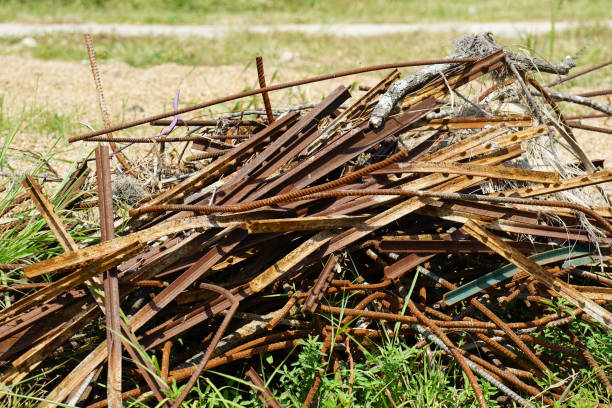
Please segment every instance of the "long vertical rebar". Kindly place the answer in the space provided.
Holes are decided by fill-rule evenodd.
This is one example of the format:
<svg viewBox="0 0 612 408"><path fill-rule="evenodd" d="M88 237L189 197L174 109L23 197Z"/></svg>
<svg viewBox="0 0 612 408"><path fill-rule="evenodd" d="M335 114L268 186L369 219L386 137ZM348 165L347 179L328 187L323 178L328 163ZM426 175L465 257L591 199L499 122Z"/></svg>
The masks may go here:
<svg viewBox="0 0 612 408"><path fill-rule="evenodd" d="M260 88L266 88L266 83L263 65L263 60L261 56L256 56L256 62L258 77ZM272 111L270 102L268 92L262 92L262 96L267 117L268 121L268 124L272 124L274 121L274 117Z"/></svg>
<svg viewBox="0 0 612 408"><path fill-rule="evenodd" d="M95 56L92 40L90 34L85 34L84 36L89 58L92 73L94 81L101 113L105 129L111 128L111 122L104 96L99 72ZM138 178L138 176L134 170L130 167L125 156L121 153L116 153L115 155L123 168L134 177ZM117 151L119 147L113 142L108 143L113 151L113 152ZM112 134L108 133L109 138L112 138Z"/></svg>

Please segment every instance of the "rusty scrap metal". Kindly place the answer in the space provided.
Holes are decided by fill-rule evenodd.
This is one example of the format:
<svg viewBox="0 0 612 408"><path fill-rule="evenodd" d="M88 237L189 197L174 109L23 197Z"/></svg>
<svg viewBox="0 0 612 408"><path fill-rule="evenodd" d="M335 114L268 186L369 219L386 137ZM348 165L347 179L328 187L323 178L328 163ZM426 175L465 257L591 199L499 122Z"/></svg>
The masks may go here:
<svg viewBox="0 0 612 408"><path fill-rule="evenodd" d="M612 180L610 168L589 174L574 163L540 163L531 161L548 138L565 132L576 155L582 150L570 133L573 126L549 97L550 106L538 105L526 87L529 82L546 98L548 90L524 75L525 67L498 50L484 58L446 59L369 67L266 87L260 58L256 58L260 88L158 115L75 137L71 141L144 143L197 142L189 156L213 159L209 163L185 162L181 155L158 155L152 165L157 176L161 158L169 181L130 211L126 226L116 234L108 147L96 149L97 183L89 176L85 161L51 200L60 202L54 209L31 177L23 182L38 210L21 219L28 195L5 213L23 223L43 218L59 242L59 256L41 259L16 259L17 265L0 265L6 276L21 276L21 281L0 282L8 305L0 311L0 358L8 364L0 379L10 386L53 365L68 348L77 357L60 366L61 378L46 390L40 407L49 408L64 403L95 407L118 406L133 397L155 398L160 405L177 407L186 401L196 381L214 367L227 366L250 380L237 385L242 392L255 392L265 406L279 407L282 397L251 368L256 355L299 347L307 336L322 335L325 356L302 405L315 404L328 375L349 383L349 398L355 398L355 366L363 353L390 337L421 348L428 344L443 362L458 361L480 406L487 406L476 375L521 406L532 407L528 398L550 406L561 405L570 393L562 381L578 368L591 369L607 388L604 365L569 326L578 318L598 331L611 325L612 282L607 275L611 263L612 213L604 189L586 189ZM372 70L424 64L457 64L407 94L380 128L370 127L371 111L401 75L395 69L360 97L352 99L348 86L337 86L320 103L272 112L267 93L280 89ZM473 112L474 102L452 98L453 91L488 73L495 74L478 100L480 104L511 88L532 102L533 114L526 116ZM67 203L92 192L97 185L101 242L78 247L60 220L66 216ZM180 119L179 114L257 93L264 97L268 126L249 110L218 119ZM170 138L123 138L99 136L148 122L156 126L216 126L216 130L194 129ZM554 343L543 338L544 329L560 328L571 335ZM551 311L549 305L561 297L573 303L572 310ZM96 326L101 312L106 313L107 335L83 329ZM384 392L391 405L411 404L388 389ZM569 70L570 61L554 65L539 61L548 71ZM165 394L172 382L183 388L174 402ZM104 274L104 304L95 290L99 274ZM143 353L162 355L159 372ZM548 376L559 383L554 389L542 389L541 380ZM107 367L107 387L100 387L94 379ZM561 117L561 125L549 126L544 120ZM499 82L510 68L516 77ZM133 162L149 170L148 159ZM81 205L69 210L92 212ZM550 356L553 350L567 359ZM338 369L345 360L348 372Z"/></svg>

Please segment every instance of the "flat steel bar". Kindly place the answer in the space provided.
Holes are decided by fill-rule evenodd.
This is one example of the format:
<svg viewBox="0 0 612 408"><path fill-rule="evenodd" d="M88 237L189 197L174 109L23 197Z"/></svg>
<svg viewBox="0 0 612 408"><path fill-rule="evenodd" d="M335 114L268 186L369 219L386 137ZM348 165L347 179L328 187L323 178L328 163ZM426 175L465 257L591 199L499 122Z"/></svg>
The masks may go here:
<svg viewBox="0 0 612 408"><path fill-rule="evenodd" d="M542 183L521 188L500 191L491 193L491 195L509 197L514 196L527 198L571 189L584 187L596 184L612 181L612 169L604 169L604 170L589 174L560 180L550 183Z"/></svg>
<svg viewBox="0 0 612 408"><path fill-rule="evenodd" d="M559 180L559 174L555 172L551 172L523 169L500 166L490 166L467 163L440 163L424 161L417 161L415 162L402 162L390 170L384 169L371 173L374 174L382 174L391 172L426 173L460 174L472 176L480 176L489 177L495 179L503 179L536 182L555 182Z"/></svg>
<svg viewBox="0 0 612 408"><path fill-rule="evenodd" d="M487 121L485 118L480 121L447 121L443 122L439 120L432 120L410 130L414 132L429 130L448 130L471 129L475 129L484 128L493 124L501 123L500 121L494 120ZM519 118L503 118L506 119L502 122L504 126L521 127L528 127L532 125L531 117L527 120Z"/></svg>
<svg viewBox="0 0 612 408"><path fill-rule="evenodd" d="M228 219L223 217L207 216L197 216L177 219L155 225L147 229L87 247L33 264L24 266L24 273L29 278L48 273L57 273L72 269L84 264L89 263L98 258L113 252L132 242L149 242L179 232L192 229L226 228L240 225L249 218L244 216Z"/></svg>
<svg viewBox="0 0 612 408"><path fill-rule="evenodd" d="M42 191L40 185L30 176L26 174L23 185L41 214L46 221L49 227L65 252L70 252L78 250L78 246L68 232L65 226L58 216L55 212L53 206L48 200Z"/></svg>
<svg viewBox="0 0 612 408"><path fill-rule="evenodd" d="M116 268L110 268L103 272L104 290L104 298L108 360L107 381L107 396L110 408L120 408L122 403L121 396L122 375L121 356L122 352L121 333L120 300L118 278ZM95 150L99 216L101 237L101 242L109 241L114 238L114 223L109 148L100 144Z"/></svg>
<svg viewBox="0 0 612 408"><path fill-rule="evenodd" d="M272 219L256 220L245 222L247 230L250 234L258 233L281 232L302 231L313 230L334 229L351 227L365 220L368 216L313 216L311 217L288 218Z"/></svg>

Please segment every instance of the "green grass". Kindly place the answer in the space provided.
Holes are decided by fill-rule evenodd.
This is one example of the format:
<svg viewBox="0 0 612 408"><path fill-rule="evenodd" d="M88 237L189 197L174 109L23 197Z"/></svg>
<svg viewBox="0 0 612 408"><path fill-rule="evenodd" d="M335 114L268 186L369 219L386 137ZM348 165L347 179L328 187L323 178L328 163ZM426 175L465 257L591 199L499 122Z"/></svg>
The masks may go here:
<svg viewBox="0 0 612 408"><path fill-rule="evenodd" d="M1 21L46 22L88 22L184 24L225 24L247 23L256 24L309 23L408 23L467 20L474 21L516 21L549 20L553 14L557 20L572 19L601 19L609 17L609 3L604 0L575 0L563 2L557 12L559 0L545 0L535 3L530 0L498 0L494 1L478 0L460 0L456 1L434 0L427 1L405 0L244 0L227 1L221 0L180 0L174 1L148 0L6 0L0 6L0 17Z"/></svg>
<svg viewBox="0 0 612 408"><path fill-rule="evenodd" d="M63 140L72 132L74 118L66 116L38 107L24 107L10 111L1 98L0 103L0 141L1 145L0 156L0 186L7 190L0 194L0 214L10 205L17 195L24 192L21 182L25 172L34 176L42 175L58 181L47 193L53 197L53 203L59 208L65 205L64 197L60 197L56 194L71 173L71 169L60 175L55 169L56 164L65 165L67 160L59 157L62 152L58 145ZM0 232L0 263L22 263L25 259L29 262L54 256L63 252L52 233L47 229L44 220L33 212L33 204L22 211L10 216L25 220L34 215L32 222L24 221L7 231ZM64 211L60 213L66 223L77 221L77 227L71 232L77 242L91 243L91 230L87 219L83 219L83 213ZM12 147L16 138L24 134L35 134L45 139L44 148L37 151L30 149ZM20 272L1 272L3 277L9 282L20 279Z"/></svg>

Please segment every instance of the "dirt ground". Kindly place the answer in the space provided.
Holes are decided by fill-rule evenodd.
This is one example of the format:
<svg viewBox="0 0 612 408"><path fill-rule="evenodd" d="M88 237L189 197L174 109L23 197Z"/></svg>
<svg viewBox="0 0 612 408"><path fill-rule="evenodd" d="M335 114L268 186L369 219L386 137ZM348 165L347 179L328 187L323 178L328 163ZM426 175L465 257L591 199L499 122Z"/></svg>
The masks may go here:
<svg viewBox="0 0 612 408"><path fill-rule="evenodd" d="M176 90L180 89L180 106L201 102L257 86L255 67L234 65L214 67L190 67L168 64L143 69L135 68L116 61L99 65L106 101L114 123L143 117L171 109ZM0 97L4 98L4 108L12 115L24 106L37 107L69 116L73 121L75 134L87 131L85 127L76 123L83 121L97 129L102 126L96 94L88 62L45 61L15 56L2 56L0 60ZM308 85L295 89L273 93L271 97L273 106L280 107L290 106L308 102L317 102L339 85L347 85L357 80L360 85L372 85L385 75L381 72L344 78ZM594 159L612 159L612 135L601 134L577 130L576 135L586 152ZM45 152L53 135L35 134L26 131L19 134L11 146L41 152ZM90 144L80 142L69 146L64 140L59 146L61 150L60 156L67 159L77 159L94 147ZM303 78L309 75L293 70L281 69L275 83ZM582 123L598 126L612 127L612 119L594 119ZM143 126L131 135L155 134L160 130ZM233 104L215 107L215 113L229 111ZM597 98L602 102L610 104L612 100L609 96ZM249 100L261 106L259 97L254 97ZM201 113L186 114L184 118L197 117ZM245 103L242 108L253 109ZM358 96L362 93L355 90L354 95ZM59 163L59 169L68 165Z"/></svg>

